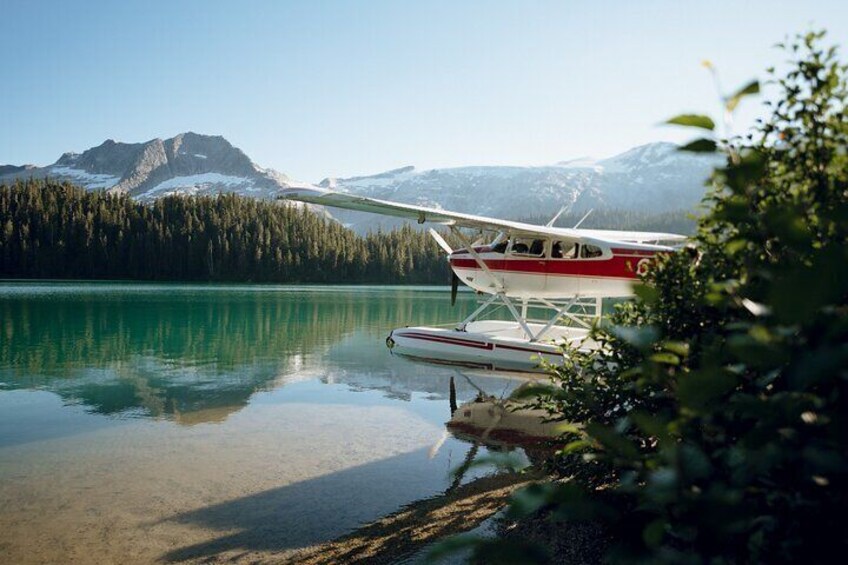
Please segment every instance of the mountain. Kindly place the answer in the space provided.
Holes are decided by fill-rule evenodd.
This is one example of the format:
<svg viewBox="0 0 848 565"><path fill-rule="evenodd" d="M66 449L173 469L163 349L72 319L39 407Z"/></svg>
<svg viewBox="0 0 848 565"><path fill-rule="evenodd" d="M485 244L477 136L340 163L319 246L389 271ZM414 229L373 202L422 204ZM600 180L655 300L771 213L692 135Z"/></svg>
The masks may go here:
<svg viewBox="0 0 848 565"><path fill-rule="evenodd" d="M410 166L368 176L323 179L320 186L364 196L510 219L550 217L564 206L577 213L590 209L617 209L653 213L694 209L703 196L705 181L718 162L716 157L680 152L673 143L651 143L602 160L583 157L545 166L477 166L423 170ZM44 167L6 165L0 168L0 183L23 177L47 177L69 180L84 187L128 194L143 202L171 194L213 194L226 191L259 198L274 198L280 188L311 185L294 181L276 171L259 167L247 155L220 136L210 136L187 132L166 140L156 139L142 143L123 143L109 140L82 153L65 153L54 164ZM362 213L332 210L333 217L360 232L396 227L401 221Z"/></svg>
<svg viewBox="0 0 848 565"><path fill-rule="evenodd" d="M7 166L0 168L0 182L22 177L49 177L72 182L90 189L105 189L110 192L127 193L138 200L147 201L170 194L214 194L222 191L263 198L273 198L281 187L302 186L273 169L263 169L254 163L239 149L220 136L210 136L187 132L166 140L156 139L141 143L125 143L109 140L82 153L64 153L52 166L24 168Z"/></svg>
<svg viewBox="0 0 848 565"><path fill-rule="evenodd" d="M7 175L11 175L19 173L26 173L27 171L31 171L37 168L35 165L24 165L20 166L10 165L0 165L0 177Z"/></svg>
<svg viewBox="0 0 848 565"><path fill-rule="evenodd" d="M547 215L551 216L564 206L570 207L570 212L579 212L594 208L617 208L651 213L694 209L703 197L707 178L719 162L716 157L680 152L675 144L668 143L653 143L637 147L619 155L603 160L583 158L560 162L549 166L482 166L436 169L419 171L410 166L370 176L323 179L320 186L363 196L516 220ZM333 211L333 215L358 231L393 227L397 222L360 213Z"/></svg>

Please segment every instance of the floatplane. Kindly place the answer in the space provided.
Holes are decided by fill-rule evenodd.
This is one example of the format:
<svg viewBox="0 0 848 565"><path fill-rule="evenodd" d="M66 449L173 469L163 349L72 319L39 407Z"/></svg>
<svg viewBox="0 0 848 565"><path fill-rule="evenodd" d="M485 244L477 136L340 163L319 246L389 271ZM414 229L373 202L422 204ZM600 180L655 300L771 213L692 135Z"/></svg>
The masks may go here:
<svg viewBox="0 0 848 565"><path fill-rule="evenodd" d="M436 361L468 363L497 368L532 369L544 360L555 365L563 361L563 341L574 347L587 349L594 346L588 336L592 323L601 317L603 298L632 296L634 284L649 267L657 254L672 251L686 236L666 233L587 229L579 228L585 217L572 229L552 226L566 209L562 209L544 226L454 212L363 197L320 188L291 188L282 190L279 198L326 206L385 215L446 226L462 247L454 250L439 232L431 228L429 232L447 255L452 272L451 299L455 303L458 284L462 282L480 294L479 306L460 323L449 327L406 327L393 330L387 339L388 346L398 353ZM498 234L486 244L483 238L472 241L462 229ZM491 319L496 308L505 311L508 319Z"/></svg>

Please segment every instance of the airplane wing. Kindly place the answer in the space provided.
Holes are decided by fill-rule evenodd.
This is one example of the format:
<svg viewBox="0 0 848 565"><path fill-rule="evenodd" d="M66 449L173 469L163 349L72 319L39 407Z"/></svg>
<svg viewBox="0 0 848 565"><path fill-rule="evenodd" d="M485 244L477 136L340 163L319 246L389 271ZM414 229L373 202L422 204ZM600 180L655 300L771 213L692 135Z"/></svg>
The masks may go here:
<svg viewBox="0 0 848 565"><path fill-rule="evenodd" d="M449 226L497 231L504 231L531 236L554 237L577 241L584 240L599 240L607 242L637 243L682 241L687 238L682 235L651 232L630 232L622 231L558 228L498 219L370 198L314 187L308 188L289 188L281 190L278 198L358 211L367 212L415 220L419 223L431 222Z"/></svg>
<svg viewBox="0 0 848 565"><path fill-rule="evenodd" d="M578 232L584 236L607 241L637 243L642 243L665 242L670 243L687 241L688 237L684 235L658 232L623 231L615 230L593 229L580 229L569 230L571 231Z"/></svg>
<svg viewBox="0 0 848 565"><path fill-rule="evenodd" d="M369 198L318 188L288 188L281 190L279 198L358 211L368 212L414 220L419 223L430 222L451 226L502 231L507 230L529 234L546 232L550 235L560 230L536 225L453 212L436 209Z"/></svg>

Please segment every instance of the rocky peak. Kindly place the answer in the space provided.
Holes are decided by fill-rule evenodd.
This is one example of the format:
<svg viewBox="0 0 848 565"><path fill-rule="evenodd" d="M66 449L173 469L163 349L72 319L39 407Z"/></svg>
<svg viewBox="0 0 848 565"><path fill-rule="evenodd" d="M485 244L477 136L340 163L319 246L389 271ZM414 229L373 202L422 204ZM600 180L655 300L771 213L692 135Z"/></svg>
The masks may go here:
<svg viewBox="0 0 848 565"><path fill-rule="evenodd" d="M254 164L246 154L231 144L224 137L185 132L168 139L157 138L141 143L125 143L109 139L97 146L80 153L65 153L52 165L34 170L30 175L68 180L90 189L106 189L113 192L127 193L144 201L171 194L215 194L219 192L234 192L262 198L272 198L280 188L292 185L287 176L270 169L264 169ZM19 170L7 168L0 171L4 181L22 176Z"/></svg>
<svg viewBox="0 0 848 565"><path fill-rule="evenodd" d="M138 143L131 144L116 142L112 139L108 139L98 146L87 150L81 154L73 153L65 153L54 165L69 167L76 169L80 169L92 174L121 176L136 159L144 144Z"/></svg>
<svg viewBox="0 0 848 565"><path fill-rule="evenodd" d="M172 172L176 175L188 175L216 171L239 176L249 176L261 171L241 150L233 146L223 136L213 136L197 134L193 132L187 132L165 141L165 149Z"/></svg>

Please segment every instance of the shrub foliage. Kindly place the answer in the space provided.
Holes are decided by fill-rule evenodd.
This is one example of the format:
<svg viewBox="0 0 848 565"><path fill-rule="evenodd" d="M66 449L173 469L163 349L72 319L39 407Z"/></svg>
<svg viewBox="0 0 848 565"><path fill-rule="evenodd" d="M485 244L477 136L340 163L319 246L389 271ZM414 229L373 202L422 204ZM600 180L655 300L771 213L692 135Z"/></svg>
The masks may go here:
<svg viewBox="0 0 848 565"><path fill-rule="evenodd" d="M674 562L739 562L826 561L843 553L848 543L848 484L848 155L848 118L846 114L846 68L837 61L835 48L823 49L823 33L810 33L782 46L790 57L788 71L770 82L778 93L766 118L748 136L723 138L716 134L689 144L689 150L724 152L727 164L714 172L707 210L690 247L661 258L638 290L636 300L619 307L610 326L594 331L603 348L587 355L574 351L534 402L547 408L553 418L574 422L556 461L558 472L571 480L533 486L517 495L510 515L525 516L545 507L551 519L604 521L614 539L608 557L614 560ZM714 122L707 116L674 117L670 122L714 131ZM730 113L743 96L759 92L755 82L724 101Z"/></svg>

